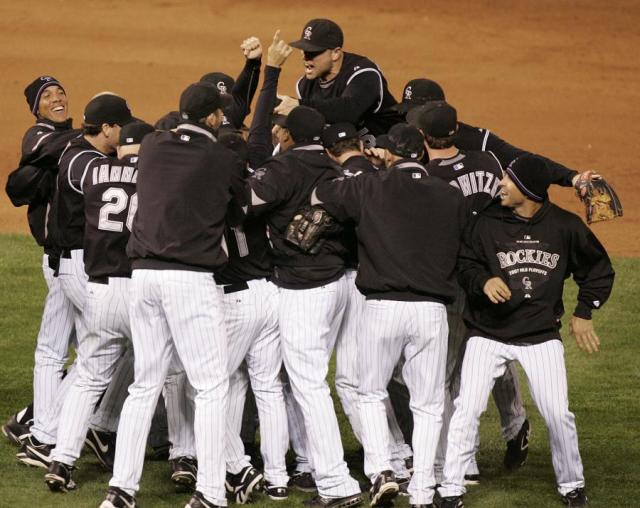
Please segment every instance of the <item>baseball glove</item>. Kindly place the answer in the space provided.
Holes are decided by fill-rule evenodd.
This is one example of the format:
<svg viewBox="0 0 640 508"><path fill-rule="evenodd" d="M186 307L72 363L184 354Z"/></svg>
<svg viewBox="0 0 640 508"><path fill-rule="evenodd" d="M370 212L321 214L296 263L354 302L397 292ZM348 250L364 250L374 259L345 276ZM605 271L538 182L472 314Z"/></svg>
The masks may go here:
<svg viewBox="0 0 640 508"><path fill-rule="evenodd" d="M339 226L331 215L320 206L310 206L302 209L297 212L287 227L285 239L290 243L296 246L304 252L312 255L317 253L320 249L325 240L327 235L339 231Z"/></svg>
<svg viewBox="0 0 640 508"><path fill-rule="evenodd" d="M619 198L613 188L602 178L598 179L579 179L576 183L576 192L578 196L584 203L586 210L586 218L588 224L601 221L614 219L623 215L623 208Z"/></svg>

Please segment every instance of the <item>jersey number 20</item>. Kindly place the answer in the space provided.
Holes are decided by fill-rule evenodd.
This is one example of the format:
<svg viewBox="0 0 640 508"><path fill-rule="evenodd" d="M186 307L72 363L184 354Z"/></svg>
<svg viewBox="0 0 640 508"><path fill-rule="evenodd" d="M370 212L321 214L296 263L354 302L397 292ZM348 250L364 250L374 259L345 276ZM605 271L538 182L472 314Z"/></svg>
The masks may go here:
<svg viewBox="0 0 640 508"><path fill-rule="evenodd" d="M102 199L105 204L100 208L98 228L101 230L118 232L122 232L124 226L122 221L110 219L110 215L117 215L124 211L129 205L126 221L127 230L131 231L133 219L137 210L138 204L137 192L129 198L127 193L124 189L116 187L111 187L103 192Z"/></svg>

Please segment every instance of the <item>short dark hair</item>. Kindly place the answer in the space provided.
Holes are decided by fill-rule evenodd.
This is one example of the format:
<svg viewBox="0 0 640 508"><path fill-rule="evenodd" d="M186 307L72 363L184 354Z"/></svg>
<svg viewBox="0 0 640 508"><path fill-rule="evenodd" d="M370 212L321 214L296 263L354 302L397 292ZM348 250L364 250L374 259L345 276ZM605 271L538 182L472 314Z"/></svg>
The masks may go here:
<svg viewBox="0 0 640 508"><path fill-rule="evenodd" d="M444 149L449 148L454 145L457 133L450 136L442 138L436 138L425 134L425 139L429 147L433 149Z"/></svg>
<svg viewBox="0 0 640 508"><path fill-rule="evenodd" d="M327 150L330 154L336 157L340 156L345 153L351 151L361 151L360 142L360 138L348 138L350 139L341 140L337 142Z"/></svg>
<svg viewBox="0 0 640 508"><path fill-rule="evenodd" d="M95 136L101 133L102 131L102 124L100 125L87 124L83 123L82 126L82 134L84 135L91 136ZM117 124L114 123L112 124L107 124L112 127Z"/></svg>

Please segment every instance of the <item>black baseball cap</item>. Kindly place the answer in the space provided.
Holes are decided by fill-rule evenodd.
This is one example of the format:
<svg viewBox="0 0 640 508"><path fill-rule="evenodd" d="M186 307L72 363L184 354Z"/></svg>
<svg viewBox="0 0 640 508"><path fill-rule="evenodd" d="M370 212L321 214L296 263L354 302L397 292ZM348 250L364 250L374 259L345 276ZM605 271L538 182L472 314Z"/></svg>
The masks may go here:
<svg viewBox="0 0 640 508"><path fill-rule="evenodd" d="M422 131L425 136L430 136L434 138L444 138L449 137L455 134L457 130L457 114L456 109L444 101L439 101L424 106L420 111L417 118L412 117L418 128Z"/></svg>
<svg viewBox="0 0 640 508"><path fill-rule="evenodd" d="M547 191L552 179L550 170L545 160L538 156L530 154L515 158L505 170L518 189L527 197L532 200L538 202L542 202L548 198Z"/></svg>
<svg viewBox="0 0 640 508"><path fill-rule="evenodd" d="M424 150L424 138L418 129L414 126L405 123L401 123L393 126L386 135L382 135L376 138L376 147L385 148L395 155L412 159L419 159Z"/></svg>
<svg viewBox="0 0 640 508"><path fill-rule="evenodd" d="M344 41L342 29L334 22L328 19L313 19L306 23L299 40L289 43L290 46L308 52L315 52L342 47Z"/></svg>
<svg viewBox="0 0 640 508"><path fill-rule="evenodd" d="M223 109L231 103L232 99L230 95L220 93L216 85L208 82L198 82L190 85L183 91L180 98L179 109L181 117L186 120L198 121L214 112L218 109Z"/></svg>
<svg viewBox="0 0 640 508"><path fill-rule="evenodd" d="M206 82L214 84L218 89L221 94L230 94L235 84L234 79L230 76L224 73L220 72L212 72L204 75L200 78L200 82Z"/></svg>
<svg viewBox="0 0 640 508"><path fill-rule="evenodd" d="M410 110L420 105L423 105L431 101L445 101L445 93L439 84L432 80L423 78L410 80L403 89L402 102L391 108L402 113L406 113Z"/></svg>
<svg viewBox="0 0 640 508"><path fill-rule="evenodd" d="M98 95L91 99L85 108L84 115L84 124L99 126L106 123L111 125L116 124L122 127L135 120L125 99L112 93L107 92Z"/></svg>
<svg viewBox="0 0 640 508"><path fill-rule="evenodd" d="M27 86L24 91L25 96L31 112L37 117L40 98L45 89L51 86L59 86L64 92L64 88L62 85L56 78L46 75L38 77Z"/></svg>
<svg viewBox="0 0 640 508"><path fill-rule="evenodd" d="M322 137L323 144L326 148L330 148L337 144L338 142L349 139L359 139L358 131L356 129L353 124L344 122L345 123L338 123L328 126L323 130Z"/></svg>
<svg viewBox="0 0 640 508"><path fill-rule="evenodd" d="M129 123L123 127L120 132L118 145L123 146L140 144L145 136L150 133L155 131L154 127L147 123L142 121L136 121Z"/></svg>
<svg viewBox="0 0 640 508"><path fill-rule="evenodd" d="M322 132L325 126L325 117L315 109L305 106L296 106L287 116L283 126L288 129L294 142L308 142L312 141L319 142L321 139Z"/></svg>

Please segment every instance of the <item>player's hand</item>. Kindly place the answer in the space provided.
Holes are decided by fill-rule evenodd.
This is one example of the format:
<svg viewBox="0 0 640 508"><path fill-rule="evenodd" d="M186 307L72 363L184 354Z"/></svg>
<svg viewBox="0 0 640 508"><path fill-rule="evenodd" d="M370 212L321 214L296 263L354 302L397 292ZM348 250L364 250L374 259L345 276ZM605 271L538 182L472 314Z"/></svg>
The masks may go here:
<svg viewBox="0 0 640 508"><path fill-rule="evenodd" d="M487 295L490 300L493 304L503 303L507 301L511 298L511 292L509 288L503 280L499 277L495 277L488 279L483 288L483 292Z"/></svg>
<svg viewBox="0 0 640 508"><path fill-rule="evenodd" d="M570 334L574 336L577 344L580 349L588 353L591 353L599 351L600 341L594 329L592 320L583 319L573 315L569 324Z"/></svg>
<svg viewBox="0 0 640 508"><path fill-rule="evenodd" d="M262 46L260 40L256 37L251 37L244 40L240 46L243 51L244 56L248 59L260 59L262 55Z"/></svg>
<svg viewBox="0 0 640 508"><path fill-rule="evenodd" d="M592 170L588 170L583 172L576 175L572 178L572 184L573 186L583 198L587 191L587 183L592 180L598 180L602 178L601 175Z"/></svg>
<svg viewBox="0 0 640 508"><path fill-rule="evenodd" d="M286 116L290 113L290 111L299 105L299 100L285 95L278 95L277 97L282 101L274 110L275 114L280 114Z"/></svg>
<svg viewBox="0 0 640 508"><path fill-rule="evenodd" d="M373 147L371 148L365 148L364 151L365 156L370 160L372 164L373 164L379 168L385 168L385 149L377 147Z"/></svg>
<svg viewBox="0 0 640 508"><path fill-rule="evenodd" d="M282 66L294 49L290 46L279 37L280 30L277 30L274 36L271 44L268 49L267 56L267 66L278 68Z"/></svg>

